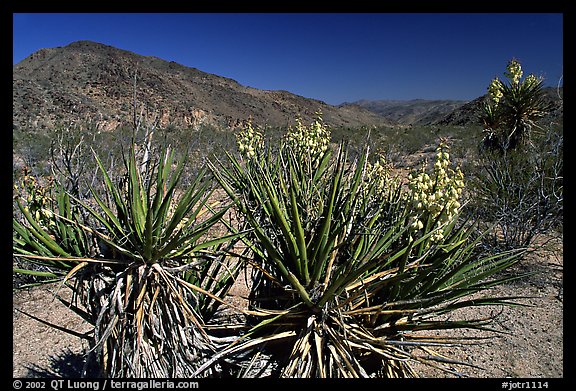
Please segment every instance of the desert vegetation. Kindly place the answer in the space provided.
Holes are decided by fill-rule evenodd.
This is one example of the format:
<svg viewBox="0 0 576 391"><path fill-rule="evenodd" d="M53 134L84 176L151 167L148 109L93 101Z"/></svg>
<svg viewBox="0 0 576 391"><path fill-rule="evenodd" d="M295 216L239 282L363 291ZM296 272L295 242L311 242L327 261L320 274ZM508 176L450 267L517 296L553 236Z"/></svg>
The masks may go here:
<svg viewBox="0 0 576 391"><path fill-rule="evenodd" d="M563 232L563 124L541 122L549 108L542 102L541 80L529 75L523 81L520 63L512 59L505 74L510 83L492 81L481 125L468 127L360 128L331 128L323 122L321 112L309 124L297 118L289 128L259 127L247 120L234 134L208 125L191 130L173 128L158 129L144 118L132 127L109 132L65 126L56 129L39 144L30 144L30 135L18 129L13 146L20 159L14 164L13 264L15 289L58 280L72 289L74 307L93 327L91 347L102 377L301 377L305 378L418 377L417 363L459 376L475 363L451 359L436 353L434 348L475 341L473 337L454 330L489 330L495 315L473 319L458 319L458 309L519 304L517 297L495 295L488 289L526 277L522 274L506 272L536 246L537 238L552 231ZM242 274L248 276L246 303L229 302L227 293ZM424 152L417 161L404 159L418 151Z"/></svg>

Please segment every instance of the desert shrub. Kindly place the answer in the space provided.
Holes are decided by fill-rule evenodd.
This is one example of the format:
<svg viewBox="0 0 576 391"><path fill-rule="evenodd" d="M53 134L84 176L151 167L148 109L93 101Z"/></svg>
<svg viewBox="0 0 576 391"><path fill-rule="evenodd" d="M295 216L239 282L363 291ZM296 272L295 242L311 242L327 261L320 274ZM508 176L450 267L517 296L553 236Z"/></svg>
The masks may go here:
<svg viewBox="0 0 576 391"><path fill-rule="evenodd" d="M478 165L471 180L470 211L487 223L496 224L497 230L483 241L487 247L506 249L531 246L538 237L562 226L563 220L563 136L561 130L548 129L545 134L533 139L531 144L502 153L498 150L483 149L480 153Z"/></svg>
<svg viewBox="0 0 576 391"><path fill-rule="evenodd" d="M92 154L92 150L102 150L112 152L109 147L101 148L103 141L103 134L93 127L86 128L71 126L58 126L50 132L51 138L50 150L49 151L51 173L59 184L68 192L75 197L82 199L86 199L89 195L90 191L89 187L95 185L95 180L97 167Z"/></svg>
<svg viewBox="0 0 576 391"><path fill-rule="evenodd" d="M364 146L368 144L371 148L376 149L383 132L385 132L386 128L362 126L357 128L343 127L337 127L331 128L330 142L334 145L347 144L348 152L350 156L359 156Z"/></svg>
<svg viewBox="0 0 576 391"><path fill-rule="evenodd" d="M14 161L13 174L17 177L24 167L31 170L31 174L38 176L49 174L48 155L49 157L50 137L45 131L33 131L21 129L13 129L13 151Z"/></svg>

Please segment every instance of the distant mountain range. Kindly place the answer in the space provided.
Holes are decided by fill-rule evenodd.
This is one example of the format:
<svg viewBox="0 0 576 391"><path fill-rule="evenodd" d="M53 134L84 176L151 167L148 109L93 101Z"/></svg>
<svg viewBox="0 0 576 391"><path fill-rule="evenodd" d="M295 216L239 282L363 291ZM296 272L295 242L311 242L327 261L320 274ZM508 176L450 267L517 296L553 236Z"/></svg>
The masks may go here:
<svg viewBox="0 0 576 391"><path fill-rule="evenodd" d="M482 96L470 101L446 100L425 100L421 99L407 100L362 100L351 103L343 103L340 107L360 106L402 125L442 125L463 126L475 124L479 126L482 113L483 102L487 99L487 96ZM548 117L557 119L563 116L563 106L560 101L563 96L563 87L559 88L545 87L544 91L554 108Z"/></svg>
<svg viewBox="0 0 576 391"><path fill-rule="evenodd" d="M89 41L78 41L63 47L41 49L13 66L13 127L22 129L49 128L62 123L92 124L100 129L109 130L132 123L134 114L142 114L162 128L170 126L193 128L206 124L222 128L233 128L249 118L257 125L282 126L293 124L297 116L307 123L315 117L315 112L321 112L325 122L332 126L356 127L363 126L460 125L478 124L483 96L469 102L450 100L365 100L333 106L322 101L303 97L286 91L262 90L241 85L237 81L153 57L140 55L106 45ZM563 115L556 88L547 91L557 108L555 115Z"/></svg>
<svg viewBox="0 0 576 391"><path fill-rule="evenodd" d="M339 107L359 106L404 125L426 125L431 124L458 109L468 102L464 101L450 100L433 100L416 99L412 100L362 100L351 103L344 103Z"/></svg>

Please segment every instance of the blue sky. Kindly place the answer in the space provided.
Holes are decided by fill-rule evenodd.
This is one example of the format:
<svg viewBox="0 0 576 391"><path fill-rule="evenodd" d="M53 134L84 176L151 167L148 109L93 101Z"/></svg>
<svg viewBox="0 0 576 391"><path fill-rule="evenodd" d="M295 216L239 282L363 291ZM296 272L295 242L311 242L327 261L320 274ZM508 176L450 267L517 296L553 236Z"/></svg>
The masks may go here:
<svg viewBox="0 0 576 391"><path fill-rule="evenodd" d="M231 78L246 86L272 90L280 89L333 104L366 99L445 99L472 100L483 94L492 78L503 75L507 61L514 57L520 61L526 74L531 73L545 77L545 85L556 86L563 75L563 15L559 13L377 13L295 13L195 13L183 14L151 13L131 14L15 13L13 17L13 64L42 48L63 46L78 40L92 40L144 55L154 56L218 75Z"/></svg>

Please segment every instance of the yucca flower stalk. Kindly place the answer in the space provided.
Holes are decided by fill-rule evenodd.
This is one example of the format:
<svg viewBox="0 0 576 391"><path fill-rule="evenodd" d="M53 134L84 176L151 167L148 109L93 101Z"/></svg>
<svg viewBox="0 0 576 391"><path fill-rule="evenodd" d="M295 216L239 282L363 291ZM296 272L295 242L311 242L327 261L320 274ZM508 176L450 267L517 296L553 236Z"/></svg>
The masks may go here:
<svg viewBox="0 0 576 391"><path fill-rule="evenodd" d="M425 224L428 231L435 231L430 240L433 242L441 240L443 236L443 227L454 219L458 212L461 205L459 201L464 187L464 176L459 167L452 168L450 158L448 145L442 141L436 150L436 156L432 174L427 173L424 166L418 171L412 172L408 177L409 181L408 185L409 191L404 195L412 205L412 233L416 234L424 229Z"/></svg>
<svg viewBox="0 0 576 391"><path fill-rule="evenodd" d="M233 155L228 155L228 162L210 165L215 177L236 203L252 232L243 239L253 253L252 267L257 268L251 298L252 328L240 338L202 365L198 372L226 359L256 348L263 357L268 357L273 377L416 377L409 362L419 361L453 372L450 367L442 364L443 358L430 353L430 346L454 343L450 339L417 333L424 330L448 330L456 328L485 328L490 319L462 320L445 320L438 317L461 307L507 304L511 298L484 297L467 300L468 296L504 281L490 277L515 262L519 252L509 252L481 258L474 255L477 242L470 240L471 229L456 225L457 214L444 224L442 237L430 240L436 229L426 224L419 237L410 238L413 208L402 194L400 183L389 187L385 196L378 178L370 181L367 174L368 152L363 153L357 160L350 160L344 145L335 154L328 148L312 171L305 169L302 151L285 142L276 156L272 152L262 153L257 163L242 165ZM251 373L246 362L240 375ZM426 355L415 353L418 348Z"/></svg>
<svg viewBox="0 0 576 391"><path fill-rule="evenodd" d="M298 155L311 161L316 161L325 153L329 145L330 137L330 132L322 121L321 114L321 113L315 113L317 117L310 126L304 125L300 119L296 119L296 126L290 128L286 136L288 142Z"/></svg>
<svg viewBox="0 0 576 391"><path fill-rule="evenodd" d="M232 245L240 234L211 233L229 206L211 204L213 188L205 170L201 171L192 183L180 193L180 181L185 165L184 157L176 163L174 153L165 148L145 165L138 163L133 144L124 161L125 173L113 179L95 153L95 158L102 175L104 196L91 187L91 200L72 199L89 214L90 222L80 221L72 216L56 215L57 220L98 241L98 254L79 254L60 251L57 247L51 248L50 262L67 262L66 280L74 280L74 293L86 308L88 320L94 325L94 339L92 348L98 356L104 375L114 377L187 377L215 350L214 342L205 330L205 322L214 314L238 272L238 267L229 265L224 246ZM48 231L44 229L37 235L38 228L29 218L30 226L23 230L21 235L31 239L28 244L34 246L34 242L47 243ZM215 370L197 376L217 376Z"/></svg>

